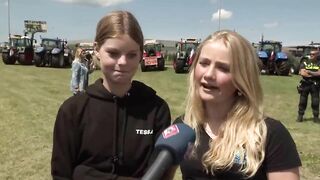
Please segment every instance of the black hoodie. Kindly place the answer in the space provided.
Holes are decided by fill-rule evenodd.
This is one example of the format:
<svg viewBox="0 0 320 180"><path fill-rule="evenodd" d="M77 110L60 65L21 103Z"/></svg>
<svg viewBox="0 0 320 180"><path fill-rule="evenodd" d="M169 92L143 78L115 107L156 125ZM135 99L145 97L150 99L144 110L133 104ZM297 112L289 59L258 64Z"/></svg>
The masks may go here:
<svg viewBox="0 0 320 180"><path fill-rule="evenodd" d="M163 99L159 97L153 89L138 81L133 81L131 89L125 96L120 98L107 91L102 84L103 80L99 78L93 85L89 86L86 92L69 98L61 106L58 112L55 124L53 138L53 148L51 164L51 172L54 179L124 179L124 177L133 177L140 178L145 173L146 169L152 162L154 158L154 144L157 138L165 128L169 126L171 121L170 112L168 105Z"/></svg>

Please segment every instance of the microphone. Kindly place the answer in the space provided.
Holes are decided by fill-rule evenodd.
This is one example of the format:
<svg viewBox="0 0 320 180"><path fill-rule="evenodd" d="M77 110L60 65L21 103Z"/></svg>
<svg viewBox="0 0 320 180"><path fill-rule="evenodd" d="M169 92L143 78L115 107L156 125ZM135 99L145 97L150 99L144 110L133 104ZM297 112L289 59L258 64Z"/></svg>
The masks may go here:
<svg viewBox="0 0 320 180"><path fill-rule="evenodd" d="M195 133L193 129L187 125L183 123L178 123L170 126L164 130L157 140L155 146L155 150L160 151L157 157L151 166L146 173L142 178L142 180L156 180L160 179L165 171L172 165L177 165L182 161L187 150L189 145L194 143L195 139Z"/></svg>

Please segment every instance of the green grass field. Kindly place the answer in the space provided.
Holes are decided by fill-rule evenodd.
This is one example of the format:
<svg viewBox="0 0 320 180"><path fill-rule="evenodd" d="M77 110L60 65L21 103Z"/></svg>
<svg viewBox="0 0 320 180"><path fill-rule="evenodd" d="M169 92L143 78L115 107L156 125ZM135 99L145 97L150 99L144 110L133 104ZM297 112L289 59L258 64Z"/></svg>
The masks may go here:
<svg viewBox="0 0 320 180"><path fill-rule="evenodd" d="M11 65L4 65L1 59L0 64L0 116L0 179L27 179L31 180L46 179L51 179L50 172L50 163L52 144L52 136L53 126L58 108L63 101L70 96L69 85L71 71L68 69L38 68L33 66ZM302 123L296 123L298 96L296 86L300 78L299 76L284 77L274 76L262 76L261 78L265 95L265 103L266 111L268 115L282 121L289 130L297 145L302 160L303 166L301 169L301 179L311 180L320 179L320 124L313 123L311 119L312 115L309 101L306 116L307 120ZM138 72L135 78L147 84L152 87L168 102L172 112L172 117L174 118L183 113L184 99L186 92L186 74L175 74L171 66L167 64L167 70L160 72ZM95 71L90 77L91 84L96 79L101 76L100 71ZM177 171L175 179L181 179L181 173Z"/></svg>

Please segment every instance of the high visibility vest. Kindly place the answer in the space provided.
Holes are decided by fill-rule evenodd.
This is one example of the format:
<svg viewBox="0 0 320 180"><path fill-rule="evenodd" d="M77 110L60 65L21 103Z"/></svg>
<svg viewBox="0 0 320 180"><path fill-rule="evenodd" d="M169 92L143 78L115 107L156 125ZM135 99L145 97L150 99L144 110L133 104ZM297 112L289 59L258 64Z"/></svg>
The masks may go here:
<svg viewBox="0 0 320 180"><path fill-rule="evenodd" d="M311 62L307 63L308 62L303 62L306 70L314 71L318 71L320 69L320 65L316 63Z"/></svg>

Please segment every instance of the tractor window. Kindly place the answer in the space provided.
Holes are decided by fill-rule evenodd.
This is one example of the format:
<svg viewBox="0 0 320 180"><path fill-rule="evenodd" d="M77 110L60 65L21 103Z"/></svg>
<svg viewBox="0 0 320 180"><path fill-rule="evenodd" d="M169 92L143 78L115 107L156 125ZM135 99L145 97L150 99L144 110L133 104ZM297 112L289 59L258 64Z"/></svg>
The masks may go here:
<svg viewBox="0 0 320 180"><path fill-rule="evenodd" d="M196 49L198 44L194 43L184 43L183 45L182 43L181 50L184 51L191 51L193 48L195 50Z"/></svg>
<svg viewBox="0 0 320 180"><path fill-rule="evenodd" d="M18 42L18 39L11 39L10 44L10 46L15 46L15 48L18 44L17 40Z"/></svg>
<svg viewBox="0 0 320 180"><path fill-rule="evenodd" d="M161 51L161 44L156 44L155 47L156 51Z"/></svg>
<svg viewBox="0 0 320 180"><path fill-rule="evenodd" d="M24 40L24 44L26 47L31 46L31 40L26 38Z"/></svg>
<svg viewBox="0 0 320 180"><path fill-rule="evenodd" d="M281 52L281 48L279 44L275 44L275 47L274 48L275 52Z"/></svg>
<svg viewBox="0 0 320 180"><path fill-rule="evenodd" d="M17 39L16 44L17 47L24 47L25 43L24 39Z"/></svg>
<svg viewBox="0 0 320 180"><path fill-rule="evenodd" d="M264 46L263 44L262 51L266 51L269 52L274 51L274 49L273 45L269 44L265 44Z"/></svg>
<svg viewBox="0 0 320 180"><path fill-rule="evenodd" d="M45 40L42 42L43 46L44 46L48 48L54 48L59 47L58 41L50 40Z"/></svg>
<svg viewBox="0 0 320 180"><path fill-rule="evenodd" d="M150 56L156 55L156 52L160 52L161 50L161 44L147 44L149 45L145 45L144 48L144 49L148 55L152 55Z"/></svg>

